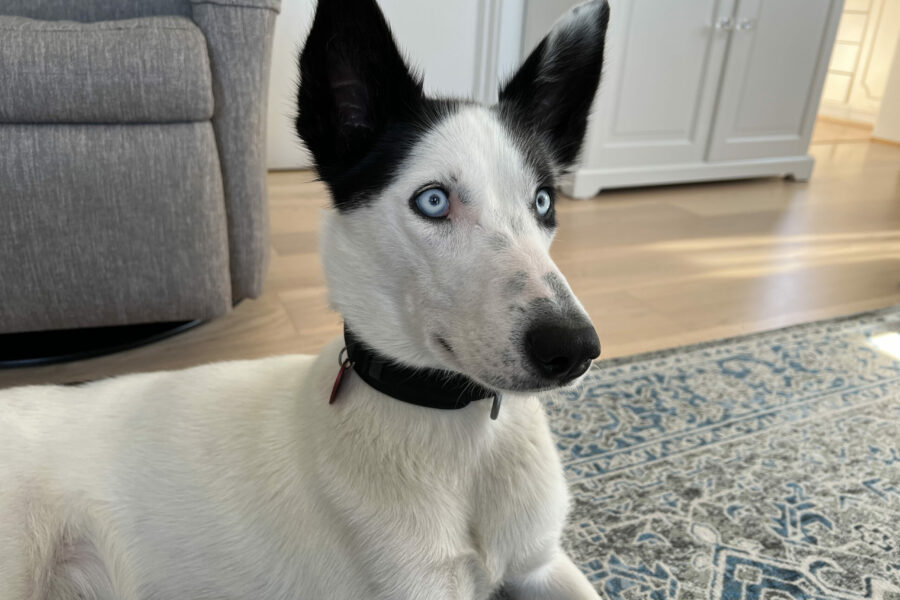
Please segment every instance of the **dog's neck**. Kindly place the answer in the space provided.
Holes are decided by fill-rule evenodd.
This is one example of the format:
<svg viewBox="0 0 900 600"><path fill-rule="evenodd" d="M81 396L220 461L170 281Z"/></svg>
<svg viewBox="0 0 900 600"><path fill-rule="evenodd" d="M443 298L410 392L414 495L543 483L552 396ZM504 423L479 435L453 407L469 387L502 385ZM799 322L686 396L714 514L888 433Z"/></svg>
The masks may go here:
<svg viewBox="0 0 900 600"><path fill-rule="evenodd" d="M348 363L364 382L374 389L397 400L423 407L442 410L453 410L465 408L472 402L490 398L493 403L490 417L495 420L498 415L502 396L500 392L488 389L462 374L448 371L426 368L415 368L402 365L380 354L356 336L349 328L345 327L344 337Z"/></svg>

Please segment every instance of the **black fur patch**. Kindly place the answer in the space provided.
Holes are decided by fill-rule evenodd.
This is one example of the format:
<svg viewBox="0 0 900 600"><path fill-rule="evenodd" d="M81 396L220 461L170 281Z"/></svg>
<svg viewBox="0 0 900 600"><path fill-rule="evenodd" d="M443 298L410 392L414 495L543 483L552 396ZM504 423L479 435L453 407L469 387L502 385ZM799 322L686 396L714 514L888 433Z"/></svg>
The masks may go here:
<svg viewBox="0 0 900 600"><path fill-rule="evenodd" d="M414 147L426 133L458 110L461 102L453 100L423 98L411 118L389 122L382 133L372 144L368 151L355 163L324 173L317 161L320 176L330 189L335 206L340 210L345 211L368 203L380 194L396 177Z"/></svg>
<svg viewBox="0 0 900 600"><path fill-rule="evenodd" d="M312 153L319 176L330 187L335 205L339 210L348 210L366 202L388 185L416 142L425 132L458 109L459 101L425 98L422 89L422 78L411 72L398 50L388 25L375 0L322 0L318 3L313 24L300 58L300 83L298 94L297 132Z"/></svg>
<svg viewBox="0 0 900 600"><path fill-rule="evenodd" d="M536 47L513 77L500 90L500 111L506 120L518 124L516 128L531 132L545 141L541 146L550 151L560 167L567 168L576 161L580 152L589 113L601 75L606 30L609 18L609 7L605 0L579 7L585 14L583 18L595 18L597 22L552 33Z"/></svg>
<svg viewBox="0 0 900 600"><path fill-rule="evenodd" d="M551 230L555 230L557 224L555 216L556 189L556 181L554 170L556 163L554 154L547 141L546 137L540 135L520 118L513 105L501 103L494 107L497 116L502 124L510 133L510 137L537 178L538 188L534 190L535 197L539 188L546 188L550 191L553 204L549 213L543 217L535 216L541 224ZM528 201L532 202L536 199L532 197Z"/></svg>

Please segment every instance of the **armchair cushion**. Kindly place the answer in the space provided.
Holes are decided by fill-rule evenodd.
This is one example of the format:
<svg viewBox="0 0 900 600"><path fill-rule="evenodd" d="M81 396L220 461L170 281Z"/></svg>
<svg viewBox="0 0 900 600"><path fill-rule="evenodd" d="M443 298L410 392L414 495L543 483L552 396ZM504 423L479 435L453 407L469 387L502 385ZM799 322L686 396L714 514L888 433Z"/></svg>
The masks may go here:
<svg viewBox="0 0 900 600"><path fill-rule="evenodd" d="M213 114L213 88L205 36L191 20L184 17L170 16L90 23L63 21L42 21L16 17L0 17L0 117L0 121L8 123L165 123L209 120Z"/></svg>
<svg viewBox="0 0 900 600"><path fill-rule="evenodd" d="M206 122L159 125L0 125L0 273L0 333L210 318L226 313L231 306L228 242L221 174L212 124Z"/></svg>

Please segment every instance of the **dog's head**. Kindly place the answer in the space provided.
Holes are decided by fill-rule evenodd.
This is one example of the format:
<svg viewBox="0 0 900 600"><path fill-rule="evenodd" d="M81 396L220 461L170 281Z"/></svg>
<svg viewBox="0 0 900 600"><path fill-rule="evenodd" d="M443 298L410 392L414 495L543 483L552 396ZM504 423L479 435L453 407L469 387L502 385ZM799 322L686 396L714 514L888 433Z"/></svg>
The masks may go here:
<svg viewBox="0 0 900 600"><path fill-rule="evenodd" d="M582 3L563 16L500 92L498 104L489 107L466 101L425 97L421 78L412 73L401 56L375 0L321 0L301 58L297 129L312 154L320 177L329 187L336 210L326 216L321 249L331 302L359 337L383 354L407 365L456 370L491 388L520 391L546 389L566 384L581 376L601 350L591 322L548 253L555 229L555 179L577 159L600 74L608 10L605 0Z"/></svg>

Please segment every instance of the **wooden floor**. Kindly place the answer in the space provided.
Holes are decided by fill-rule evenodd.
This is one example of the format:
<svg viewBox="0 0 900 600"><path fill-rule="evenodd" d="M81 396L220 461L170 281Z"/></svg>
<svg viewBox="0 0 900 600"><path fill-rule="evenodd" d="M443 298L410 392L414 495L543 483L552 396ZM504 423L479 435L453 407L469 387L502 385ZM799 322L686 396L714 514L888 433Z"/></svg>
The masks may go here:
<svg viewBox="0 0 900 600"><path fill-rule="evenodd" d="M893 305L900 302L900 147L869 142L868 131L820 122L810 151L817 161L813 178L807 184L775 179L609 191L589 201L561 200L558 206L559 232L552 254L594 320L603 343L604 357L614 357L752 332ZM212 361L298 352L314 353L341 330L339 317L329 311L316 249L318 215L327 204L325 192L308 171L270 174L270 198L273 252L265 293L259 300L243 302L231 315L173 339L115 356L59 366L0 372L0 387L26 383L76 381L126 372L182 367Z"/></svg>

